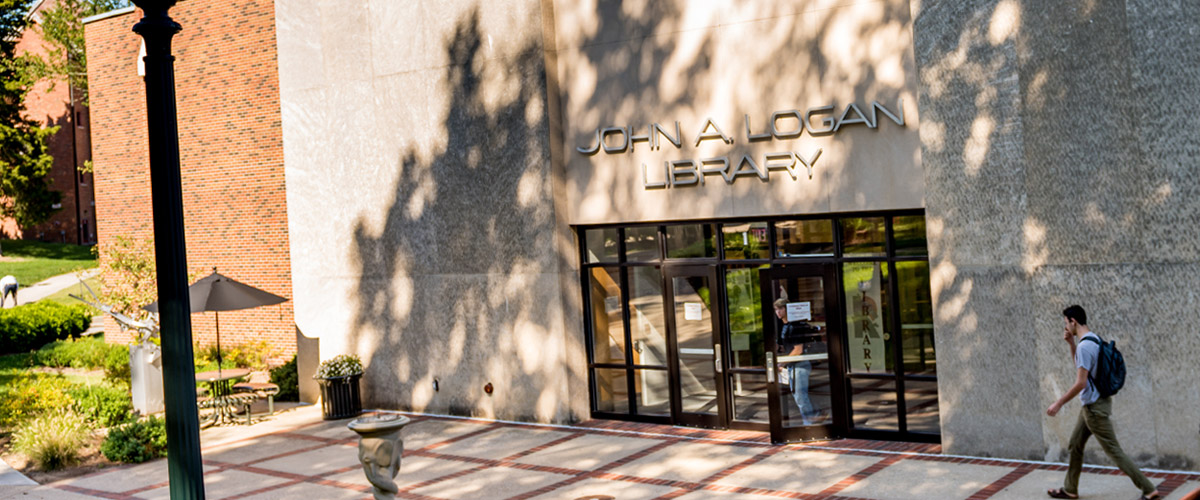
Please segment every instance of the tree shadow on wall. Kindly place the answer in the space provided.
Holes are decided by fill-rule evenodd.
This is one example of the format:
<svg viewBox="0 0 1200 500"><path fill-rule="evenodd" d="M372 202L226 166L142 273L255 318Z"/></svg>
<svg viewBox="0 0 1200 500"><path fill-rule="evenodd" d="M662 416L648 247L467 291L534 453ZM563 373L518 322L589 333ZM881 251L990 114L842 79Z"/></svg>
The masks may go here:
<svg viewBox="0 0 1200 500"><path fill-rule="evenodd" d="M550 126L553 100L559 100L560 117L582 108L597 126L673 121L655 110L679 110L733 100L737 108L772 112L764 102L785 102L801 108L812 104L804 96L821 85L821 72L839 61L817 60L791 78L776 79L778 58L765 57L751 63L752 71L732 75L713 62L732 56L713 30L679 36L688 6L685 2L649 2L650 13L626 10L623 3L603 3L584 13L595 27L590 34L562 33L553 41L551 63L564 56L567 45L579 48L583 61L571 67L595 67L594 81L579 87L582 76L545 67L544 47L535 40L501 58L489 58L490 36L483 34L478 10L462 18L443 46L450 64L445 67L444 94L451 97L441 123L445 136L439 151L428 155L416 145L403 153L395 166L400 173L378 230L363 218L356 224L352 251L358 270L357 303L347 341L352 349L370 353L364 396L372 406L516 418L564 420L581 417L570 413L564 366L577 378L586 377L578 280L570 276L578 262L577 250L554 203L554 164L568 164L576 153L578 122L559 138ZM784 54L795 42L792 32L775 30L755 40L755 53ZM870 96L880 91L868 64L865 77L840 83L857 95ZM615 207L630 201L642 186L616 185L605 202ZM771 2L750 18L767 19L788 14ZM832 28L822 20L806 38L825 39ZM547 70L568 92L551 85L547 99ZM858 27L857 36L869 37L873 27ZM523 408L530 414L504 414L507 408ZM482 389L489 381L497 391L490 397ZM628 52L609 50L615 46L634 47ZM587 184L591 173L574 180ZM826 11L805 15L830 16Z"/></svg>
<svg viewBox="0 0 1200 500"><path fill-rule="evenodd" d="M348 341L352 349L372 346L363 396L370 406L420 410L427 408L459 414L530 418L534 416L497 414L491 409L513 399L537 401L540 418L561 417L563 393L549 381L561 378L562 346L552 346L562 329L558 271L567 269L557 251L542 51L531 43L507 58L485 58L478 11L460 21L445 48L450 64L444 69L448 108L443 122L444 150L427 158L413 148L402 154L395 167L400 173L380 231L360 219L354 231L353 253L359 267L358 303ZM489 381L496 388L494 396L486 396L482 389Z"/></svg>
<svg viewBox="0 0 1200 500"><path fill-rule="evenodd" d="M1192 278L1159 278L1152 265L1186 261L1197 252L1193 233L1174 229L1181 215L1200 213L1194 171L1182 157L1179 136L1147 129L1161 123L1197 123L1179 102L1196 102L1197 77L1180 71L1180 61L1200 54L1189 41L1186 7L1163 4L1136 9L1128 2L968 2L933 0L915 9L916 57L922 88L920 107L935 310L944 379L942 406L947 452L1061 461L1074 421L1068 411L1047 420L1043 410L1070 385L1075 369L1063 359L1060 310L1073 303L1085 305L1095 328L1118 335L1128 358L1154 359L1156 364L1195 358L1197 344L1178 341L1179 311L1195 316L1195 301L1186 290ZM1163 388L1185 383L1157 374L1153 390L1128 384L1122 393L1129 413L1114 418L1152 430L1124 448L1143 464L1186 470L1196 462L1181 456L1195 430L1189 420L1185 430L1165 425L1174 415L1137 412L1141 408L1162 408L1158 400L1185 394L1195 403L1194 390L1166 396ZM1097 447L1088 446L1086 462L1109 463ZM1154 373L1145 364L1130 379L1149 380ZM1159 57L1158 47L1177 47L1171 57Z"/></svg>
<svg viewBox="0 0 1200 500"><path fill-rule="evenodd" d="M602 2L598 5L558 5L556 14L568 19L584 19L592 34L559 33L557 51L559 59L579 58L562 65L562 107L564 116L576 119L565 130L563 159L568 166L579 156L574 147L592 144L596 127L629 126L641 131L654 121L669 126L680 119L685 143L679 152L667 144L655 160L685 158L695 151L693 142L705 117L712 117L734 140L728 155L748 154L753 150L745 138L743 113L750 114L755 131L760 133L772 111L826 105L832 93L842 105L880 100L892 107L905 82L880 76L879 66L896 62L880 60L878 42L893 32L902 33L909 17L907 3L892 1L871 5L870 22L851 23L863 10L845 6L822 8L779 2L712 5L681 1L657 2ZM608 184L612 173L577 167L567 177L578 186L601 185L611 188L603 208L588 208L616 213L640 200L645 187L639 182ZM853 179L866 173L831 172L816 168L830 191L845 191L859 184ZM854 153L853 142L866 133L848 129L837 137L851 153L846 164L858 164L863 172L870 170L866 155ZM718 183L677 189L704 190L709 201L728 196L730 187ZM812 138L805 133L797 139L775 140L781 149L803 148ZM640 162L630 160L625 168L638 169ZM871 195L855 191L846 195L851 198ZM700 206L696 216L701 218L709 207ZM641 173L620 178L638 179Z"/></svg>

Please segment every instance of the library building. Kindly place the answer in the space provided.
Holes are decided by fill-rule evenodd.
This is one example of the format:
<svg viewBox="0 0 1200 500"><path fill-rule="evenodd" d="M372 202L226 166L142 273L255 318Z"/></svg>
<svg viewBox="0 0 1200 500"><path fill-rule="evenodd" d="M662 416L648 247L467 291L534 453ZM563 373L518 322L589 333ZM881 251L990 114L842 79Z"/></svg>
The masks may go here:
<svg viewBox="0 0 1200 500"><path fill-rule="evenodd" d="M564 424L599 419L766 433L775 444L842 437L941 444L947 454L1063 461L1079 402L1050 418L1045 410L1073 384L1075 373L1063 335L1063 308L1082 304L1096 333L1119 344L1129 369L1126 384L1113 403L1123 449L1143 466L1194 470L1200 463L1200 394L1193 379L1200 348L1200 164L1200 12L1186 2L1108 1L813 0L740 2L507 0L438 2L258 0L217 8L183 0L171 12L183 27L175 44L189 262L262 284L291 301L261 318L221 315L222 342L254 339L262 328L296 354L305 381L318 361L349 352L363 358L363 404L376 408ZM125 104L140 99L134 9L87 22L97 197L119 196L96 215L100 242L149 232L135 212L149 209L137 169L144 168L145 126ZM1086 460L1108 463L1094 443ZM315 398L315 387L306 381L301 396Z"/></svg>

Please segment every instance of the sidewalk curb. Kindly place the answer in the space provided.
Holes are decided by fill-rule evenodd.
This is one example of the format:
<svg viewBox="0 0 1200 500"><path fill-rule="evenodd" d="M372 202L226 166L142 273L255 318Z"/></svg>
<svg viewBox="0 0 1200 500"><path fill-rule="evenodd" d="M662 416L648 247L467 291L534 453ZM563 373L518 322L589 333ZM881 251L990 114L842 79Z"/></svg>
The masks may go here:
<svg viewBox="0 0 1200 500"><path fill-rule="evenodd" d="M0 486L38 486L38 484L20 472L16 470L0 459Z"/></svg>

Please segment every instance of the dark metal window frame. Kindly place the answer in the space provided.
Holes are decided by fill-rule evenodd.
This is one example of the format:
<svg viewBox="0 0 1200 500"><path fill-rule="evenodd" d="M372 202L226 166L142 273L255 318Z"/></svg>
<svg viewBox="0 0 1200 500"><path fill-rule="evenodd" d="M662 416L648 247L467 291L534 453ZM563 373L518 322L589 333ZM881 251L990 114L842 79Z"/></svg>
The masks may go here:
<svg viewBox="0 0 1200 500"><path fill-rule="evenodd" d="M835 265L839 298L844 297L842 264L856 262L878 262L886 264L889 275L889 299L888 330L895 335L892 352L893 374L844 374L843 382L849 392L851 380L894 380L897 399L898 430L850 429L852 437L881 439L940 442L940 434L907 431L907 407L905 403L905 384L907 380L937 382L937 375L909 375L905 373L896 262L928 261L928 254L897 256L894 235L894 218L903 216L924 215L924 209L905 210L784 215L716 219L603 224L574 226L578 242L581 281L583 292L585 342L587 346L589 398L593 418L599 418L654 423L671 423L670 416L643 415L638 413L634 369L670 370L667 366L633 365L629 296L629 267L655 267L661 272L664 265L717 265L717 286L724 290L727 268L809 263ZM593 350L595 336L591 306L591 269L597 267L618 267L625 349L625 364L596 363ZM776 227L777 221L828 220L832 224L834 255L779 257ZM845 257L841 219L884 217L885 225L885 251L883 256ZM710 224L714 230L716 257L667 259L666 226ZM749 223L767 222L768 257L764 259L726 259L724 225ZM629 413L612 413L598 410L595 372L596 368L625 369ZM656 227L658 254L655 260L626 261L626 229L634 227ZM617 228L618 257L616 261L587 262L587 230ZM721 321L728 326L728 308L723 303L718 306ZM847 397L845 412L852 419L852 398ZM838 310L844 320L846 313L845 300L839 300Z"/></svg>

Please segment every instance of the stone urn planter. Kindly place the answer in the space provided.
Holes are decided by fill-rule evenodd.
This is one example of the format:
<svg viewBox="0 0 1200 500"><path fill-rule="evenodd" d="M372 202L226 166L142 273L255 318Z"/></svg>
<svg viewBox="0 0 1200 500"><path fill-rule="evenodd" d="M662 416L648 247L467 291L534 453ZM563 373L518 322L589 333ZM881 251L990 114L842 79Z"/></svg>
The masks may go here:
<svg viewBox="0 0 1200 500"><path fill-rule="evenodd" d="M360 417L347 424L348 428L360 436L358 457L363 466L364 474L372 485L374 500L393 500L398 492L398 487L394 480L400 468L403 450L401 431L411 421L407 417L392 413L377 413Z"/></svg>
<svg viewBox="0 0 1200 500"><path fill-rule="evenodd" d="M355 355L339 355L320 364L314 377L320 385L323 416L323 420L331 420L342 419L356 416L361 413L362 408L359 383L363 372L362 364Z"/></svg>

